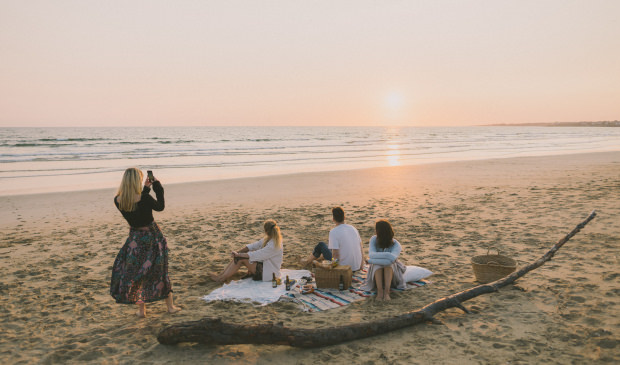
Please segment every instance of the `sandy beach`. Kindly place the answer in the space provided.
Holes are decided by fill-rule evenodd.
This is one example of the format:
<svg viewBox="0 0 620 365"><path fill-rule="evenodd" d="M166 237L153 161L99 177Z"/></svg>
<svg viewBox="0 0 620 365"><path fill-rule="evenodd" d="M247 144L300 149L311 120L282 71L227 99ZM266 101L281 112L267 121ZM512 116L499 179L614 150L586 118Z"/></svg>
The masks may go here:
<svg viewBox="0 0 620 365"><path fill-rule="evenodd" d="M112 264L129 231L127 225L111 202L116 189L0 197L0 264L3 270L0 279L0 361L5 364L56 363L176 363L293 364L333 363L482 364L577 364L620 363L620 179L620 152L502 159L305 174L169 185L162 181L166 192L166 210L154 215L170 246L170 272L176 302L184 311L173 315L167 314L163 302L149 305L146 320L135 317L135 306L119 305L108 295ZM434 272L431 285L392 295L392 302L363 301L338 309L315 313L302 312L292 303L280 303L259 307L248 304L221 302L206 303L200 298L221 285L208 279L207 272L221 269L229 260L228 252L260 237L262 221L272 217L280 223L284 239L284 268L299 268L297 257L308 254L315 243L326 238L332 226L330 207L340 204L347 212L347 222L358 228L367 249L376 218L390 219L403 249L401 258L406 264L426 267ZM476 285L469 259L493 247L518 261L520 266L537 259L596 208L598 215L583 231L565 245L550 262L497 293L481 296L465 303L471 314L452 309L436 316L443 324L424 324L380 336L319 349L300 349L281 346L208 346L197 344L162 346L155 335L166 325L213 316L235 323L283 322L285 326L320 327L380 319L415 309L443 297Z"/></svg>

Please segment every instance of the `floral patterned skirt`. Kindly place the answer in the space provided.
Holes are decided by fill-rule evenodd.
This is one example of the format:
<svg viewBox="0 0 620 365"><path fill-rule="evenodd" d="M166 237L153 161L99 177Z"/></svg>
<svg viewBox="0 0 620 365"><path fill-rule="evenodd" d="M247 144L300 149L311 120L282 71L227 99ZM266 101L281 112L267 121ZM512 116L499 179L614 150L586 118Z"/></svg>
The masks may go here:
<svg viewBox="0 0 620 365"><path fill-rule="evenodd" d="M117 256L113 265L111 282L110 293L117 303L129 304L153 302L167 298L172 290L168 274L168 248L166 240L156 223L154 222L149 225L147 230L130 229L129 236Z"/></svg>

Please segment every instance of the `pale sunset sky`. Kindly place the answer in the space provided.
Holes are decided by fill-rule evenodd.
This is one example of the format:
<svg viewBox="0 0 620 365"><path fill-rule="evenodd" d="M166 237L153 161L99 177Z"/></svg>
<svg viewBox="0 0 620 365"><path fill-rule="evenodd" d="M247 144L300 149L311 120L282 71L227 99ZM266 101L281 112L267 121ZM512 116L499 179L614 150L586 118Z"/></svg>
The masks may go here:
<svg viewBox="0 0 620 365"><path fill-rule="evenodd" d="M492 0L296 1L292 0L274 1L172 1L0 0L0 126L206 126L217 125L368 126L373 125L448 126L507 123L594 121L620 119L620 0Z"/></svg>

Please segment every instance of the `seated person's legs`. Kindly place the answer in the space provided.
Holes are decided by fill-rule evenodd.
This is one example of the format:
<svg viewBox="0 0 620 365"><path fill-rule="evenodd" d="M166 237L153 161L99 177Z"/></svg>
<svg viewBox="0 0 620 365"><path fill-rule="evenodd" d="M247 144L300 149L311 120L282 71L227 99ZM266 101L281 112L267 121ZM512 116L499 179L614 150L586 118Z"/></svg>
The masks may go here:
<svg viewBox="0 0 620 365"><path fill-rule="evenodd" d="M393 270L391 266L386 266L383 270L383 299L386 300L391 300L390 296L390 292L393 282L392 284L393 278Z"/></svg>
<svg viewBox="0 0 620 365"><path fill-rule="evenodd" d="M324 242L319 242L315 247L313 252L313 256L318 260L323 260L321 259L328 260L332 260L332 252ZM322 255L322 259L321 258Z"/></svg>
<svg viewBox="0 0 620 365"><path fill-rule="evenodd" d="M225 269L220 274L214 273L209 274L214 281L223 282L227 280L231 277L239 270L241 266L246 266L248 269L248 273L253 274L256 269L256 262L249 262L249 259L243 258L245 259L240 259L231 261Z"/></svg>
<svg viewBox="0 0 620 365"><path fill-rule="evenodd" d="M377 289L377 294L376 299L380 301L384 299L384 272L383 268L378 268L375 272L373 280L375 281L376 291Z"/></svg>
<svg viewBox="0 0 620 365"><path fill-rule="evenodd" d="M324 242L319 242L314 248L313 253L306 258L301 260L302 266L306 266L311 264L315 260L332 260L332 252Z"/></svg>

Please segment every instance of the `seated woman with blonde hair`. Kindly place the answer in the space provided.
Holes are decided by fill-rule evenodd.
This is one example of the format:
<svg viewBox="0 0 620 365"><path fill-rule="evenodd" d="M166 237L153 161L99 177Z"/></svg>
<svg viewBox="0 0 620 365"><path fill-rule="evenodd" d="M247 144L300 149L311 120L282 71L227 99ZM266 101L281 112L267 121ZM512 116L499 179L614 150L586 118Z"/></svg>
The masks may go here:
<svg viewBox="0 0 620 365"><path fill-rule="evenodd" d="M394 234L391 224L386 220L378 220L375 225L376 235L370 239L369 256L368 263L370 263L366 280L362 287L363 290L370 291L377 289L377 300L390 300L390 291L392 287L405 290L406 286L404 275L407 267L399 261L398 257L401 251L401 246L399 242L393 238Z"/></svg>
<svg viewBox="0 0 620 365"><path fill-rule="evenodd" d="M248 268L248 275L252 276L254 280L261 281L271 281L273 277L280 278L281 275L280 270L283 260L283 247L280 229L275 220L266 220L263 225L265 236L261 239L245 246L241 250L231 252L232 260L220 274L212 273L210 275L213 280L219 282L224 282L231 278L243 265Z"/></svg>

